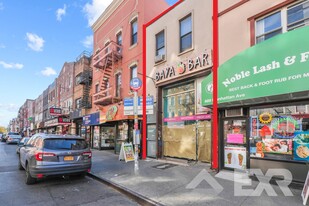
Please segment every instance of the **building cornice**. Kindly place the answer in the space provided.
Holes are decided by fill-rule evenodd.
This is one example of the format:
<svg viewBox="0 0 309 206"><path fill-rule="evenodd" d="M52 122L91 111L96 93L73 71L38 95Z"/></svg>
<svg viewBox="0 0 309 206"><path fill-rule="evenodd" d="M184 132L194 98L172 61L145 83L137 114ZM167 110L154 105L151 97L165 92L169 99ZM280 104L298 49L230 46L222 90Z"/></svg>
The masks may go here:
<svg viewBox="0 0 309 206"><path fill-rule="evenodd" d="M105 10L100 16L94 23L91 27L94 33L95 31L96 33L96 31L101 25L105 23L105 22L116 10L121 4L124 0L113 0L112 2Z"/></svg>

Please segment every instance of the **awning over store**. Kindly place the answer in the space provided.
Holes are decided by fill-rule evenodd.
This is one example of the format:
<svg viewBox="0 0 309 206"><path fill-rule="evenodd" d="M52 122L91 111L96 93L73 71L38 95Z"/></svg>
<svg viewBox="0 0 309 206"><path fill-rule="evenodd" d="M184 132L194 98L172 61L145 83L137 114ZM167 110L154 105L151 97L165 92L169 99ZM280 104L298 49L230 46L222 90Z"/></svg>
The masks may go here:
<svg viewBox="0 0 309 206"><path fill-rule="evenodd" d="M253 104L278 101L283 100L304 99L309 97L309 32L309 25L277 36L249 48L238 54L220 66L218 70L218 102L220 107L228 105L233 106ZM202 106L212 106L212 75L208 75L202 82Z"/></svg>

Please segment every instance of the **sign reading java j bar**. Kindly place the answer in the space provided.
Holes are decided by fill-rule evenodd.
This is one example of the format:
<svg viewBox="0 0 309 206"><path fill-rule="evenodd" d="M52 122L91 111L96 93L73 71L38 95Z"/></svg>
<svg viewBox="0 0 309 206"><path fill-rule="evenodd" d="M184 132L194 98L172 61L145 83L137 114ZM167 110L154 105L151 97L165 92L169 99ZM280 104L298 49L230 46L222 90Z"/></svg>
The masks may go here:
<svg viewBox="0 0 309 206"><path fill-rule="evenodd" d="M279 35L247 49L240 53L221 65L218 70L218 103L223 103L250 99L290 93L309 90L309 37L309 27L305 27ZM212 87L213 89L212 75L208 75L202 82L202 105L207 106L212 104Z"/></svg>
<svg viewBox="0 0 309 206"><path fill-rule="evenodd" d="M197 56L190 58L188 58L175 64L176 65L169 66L162 69L156 71L156 76L155 78L157 83L175 78L179 76L181 76L189 74L208 68L212 66L211 51L212 50L205 50L203 53Z"/></svg>

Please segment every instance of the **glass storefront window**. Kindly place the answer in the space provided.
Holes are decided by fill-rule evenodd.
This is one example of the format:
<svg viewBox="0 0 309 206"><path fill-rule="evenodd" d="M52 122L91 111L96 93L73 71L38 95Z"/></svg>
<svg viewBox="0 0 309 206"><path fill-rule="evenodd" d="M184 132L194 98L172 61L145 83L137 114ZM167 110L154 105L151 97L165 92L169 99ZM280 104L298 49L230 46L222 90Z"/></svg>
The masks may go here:
<svg viewBox="0 0 309 206"><path fill-rule="evenodd" d="M302 161L306 162L309 161L309 105L294 105L292 106L287 106L263 108L251 109L250 112L250 156L258 158L273 159L295 161Z"/></svg>
<svg viewBox="0 0 309 206"><path fill-rule="evenodd" d="M169 118L181 116L188 116L195 115L195 95L194 82L166 89L163 91L164 99L164 116L165 118Z"/></svg>

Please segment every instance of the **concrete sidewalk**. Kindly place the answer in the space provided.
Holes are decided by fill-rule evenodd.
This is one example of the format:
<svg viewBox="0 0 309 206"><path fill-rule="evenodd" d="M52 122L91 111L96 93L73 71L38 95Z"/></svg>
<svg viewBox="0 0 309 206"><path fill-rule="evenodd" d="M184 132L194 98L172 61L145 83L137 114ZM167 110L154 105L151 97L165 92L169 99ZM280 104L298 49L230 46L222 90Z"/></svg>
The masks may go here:
<svg viewBox="0 0 309 206"><path fill-rule="evenodd" d="M139 175L134 175L134 162L119 161L118 156L111 151L101 151L93 150L93 162L91 174L103 180L127 190L127 191L145 198L159 205L202 205L231 206L248 205L252 206L257 205L276 205L281 206L302 205L301 190L291 188L293 196L285 196L279 187L275 185L271 185L278 196L268 196L265 191L259 196L234 196L234 181L230 180L229 176L232 176L232 172L226 171L218 175L210 169L210 165L203 163L193 163L186 166L183 164L176 164L155 159L139 160ZM259 183L258 181L252 181L252 186L244 186L243 189L255 189ZM206 182L204 179L211 180Z"/></svg>

